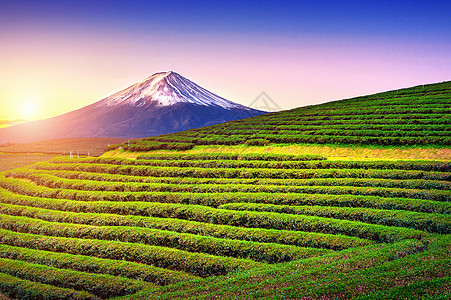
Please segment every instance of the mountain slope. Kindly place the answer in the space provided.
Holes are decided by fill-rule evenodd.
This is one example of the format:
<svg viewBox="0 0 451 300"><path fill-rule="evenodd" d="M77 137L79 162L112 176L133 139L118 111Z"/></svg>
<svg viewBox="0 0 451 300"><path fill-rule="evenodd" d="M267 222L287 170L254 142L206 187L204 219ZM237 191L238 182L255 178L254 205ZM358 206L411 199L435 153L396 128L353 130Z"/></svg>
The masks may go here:
<svg viewBox="0 0 451 300"><path fill-rule="evenodd" d="M156 73L143 81L135 84L115 94L83 108L53 118L17 125L0 130L0 143L9 142L27 142L60 138L101 137L130 138L138 138L163 134L255 116L264 113L224 99L206 90L180 75L174 72Z"/></svg>
<svg viewBox="0 0 451 300"><path fill-rule="evenodd" d="M150 141L191 143L195 145L234 145L246 143L252 145L258 145L270 143L304 143L337 144L396 145L425 145L446 146L451 145L451 81L440 83L420 86L338 101L263 115L248 119L235 121L147 139L136 143L144 145ZM139 150L146 147L134 147Z"/></svg>

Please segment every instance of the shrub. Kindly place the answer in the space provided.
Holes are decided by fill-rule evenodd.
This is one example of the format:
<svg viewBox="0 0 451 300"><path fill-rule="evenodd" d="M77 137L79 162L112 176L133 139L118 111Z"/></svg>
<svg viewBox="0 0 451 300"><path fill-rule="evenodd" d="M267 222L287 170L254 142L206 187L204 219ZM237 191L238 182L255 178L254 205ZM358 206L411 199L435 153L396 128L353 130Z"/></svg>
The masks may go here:
<svg viewBox="0 0 451 300"><path fill-rule="evenodd" d="M265 146L270 144L270 141L265 139L250 139L245 142L246 145L255 146Z"/></svg>

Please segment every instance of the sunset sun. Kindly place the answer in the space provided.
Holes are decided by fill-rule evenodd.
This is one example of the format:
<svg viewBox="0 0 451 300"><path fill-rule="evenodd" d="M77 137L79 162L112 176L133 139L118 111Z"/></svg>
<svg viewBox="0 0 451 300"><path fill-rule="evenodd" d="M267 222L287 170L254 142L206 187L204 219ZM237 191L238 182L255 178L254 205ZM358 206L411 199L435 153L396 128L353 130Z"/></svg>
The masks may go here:
<svg viewBox="0 0 451 300"><path fill-rule="evenodd" d="M25 99L20 102L18 108L18 114L19 118L27 120L33 119L37 117L38 110L38 106L36 100L32 99Z"/></svg>

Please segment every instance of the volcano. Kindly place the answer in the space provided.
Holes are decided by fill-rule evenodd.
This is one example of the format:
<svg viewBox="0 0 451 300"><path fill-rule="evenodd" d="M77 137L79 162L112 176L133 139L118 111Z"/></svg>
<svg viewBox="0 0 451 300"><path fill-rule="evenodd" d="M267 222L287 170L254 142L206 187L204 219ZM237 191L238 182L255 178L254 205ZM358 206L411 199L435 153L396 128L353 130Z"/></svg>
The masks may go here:
<svg viewBox="0 0 451 300"><path fill-rule="evenodd" d="M127 88L97 102L77 110L48 119L30 122L0 129L0 144L8 142L17 143L63 138L102 137L127 138L138 138L154 136L246 118L253 117L265 113L230 101L212 93L177 73L170 71L155 74Z"/></svg>

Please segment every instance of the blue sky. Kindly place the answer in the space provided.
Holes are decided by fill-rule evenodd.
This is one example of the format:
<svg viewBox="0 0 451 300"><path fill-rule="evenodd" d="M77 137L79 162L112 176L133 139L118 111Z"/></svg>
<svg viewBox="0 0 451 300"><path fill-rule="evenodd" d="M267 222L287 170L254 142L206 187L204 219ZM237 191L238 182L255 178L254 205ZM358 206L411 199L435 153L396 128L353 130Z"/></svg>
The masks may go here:
<svg viewBox="0 0 451 300"><path fill-rule="evenodd" d="M66 24L66 26L89 26L122 27L126 29L150 29L154 28L171 31L210 33L221 32L232 32L236 34L269 33L293 34L303 32L310 34L365 35L414 36L421 35L446 36L450 40L451 28L450 16L451 8L451 1L63 1L22 1L2 1L1 8L2 23L32 25L37 22L41 24Z"/></svg>

